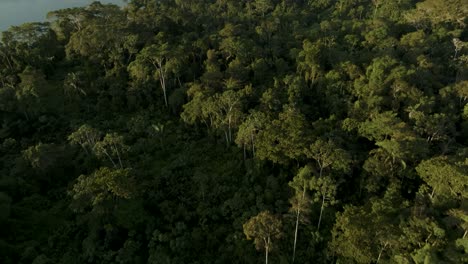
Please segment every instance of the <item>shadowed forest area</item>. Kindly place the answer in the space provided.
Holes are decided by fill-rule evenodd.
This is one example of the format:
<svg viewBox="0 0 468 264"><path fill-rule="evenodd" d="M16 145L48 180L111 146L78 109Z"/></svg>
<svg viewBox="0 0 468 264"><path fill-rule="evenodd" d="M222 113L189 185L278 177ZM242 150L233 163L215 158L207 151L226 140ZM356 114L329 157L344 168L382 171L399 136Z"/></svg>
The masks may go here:
<svg viewBox="0 0 468 264"><path fill-rule="evenodd" d="M125 7L96 2L86 7L50 11L47 22L16 25L1 34L0 52L0 264L79 264L84 263L117 264L292 263L396 263L401 264L468 263L468 0L130 0Z"/></svg>

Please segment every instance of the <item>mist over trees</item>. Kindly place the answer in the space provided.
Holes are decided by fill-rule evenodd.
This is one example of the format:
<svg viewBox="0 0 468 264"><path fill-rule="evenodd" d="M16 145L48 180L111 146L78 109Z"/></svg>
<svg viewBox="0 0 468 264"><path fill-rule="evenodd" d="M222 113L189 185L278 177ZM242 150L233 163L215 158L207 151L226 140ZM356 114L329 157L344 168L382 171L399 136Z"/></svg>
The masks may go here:
<svg viewBox="0 0 468 264"><path fill-rule="evenodd" d="M375 263L468 263L468 0L383 1L377 0L130 0L125 7L95 2L86 7L50 11L47 22L16 25L2 33L0 46L0 263L67 263Z"/></svg>

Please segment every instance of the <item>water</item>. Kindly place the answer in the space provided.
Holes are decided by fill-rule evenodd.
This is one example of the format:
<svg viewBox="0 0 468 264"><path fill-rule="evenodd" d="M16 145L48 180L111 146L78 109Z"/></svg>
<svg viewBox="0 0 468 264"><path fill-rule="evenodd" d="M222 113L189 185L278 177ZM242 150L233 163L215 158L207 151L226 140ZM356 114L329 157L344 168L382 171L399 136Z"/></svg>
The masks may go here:
<svg viewBox="0 0 468 264"><path fill-rule="evenodd" d="M14 25L19 25L26 22L37 22L46 20L47 13L51 11L65 8L85 6L93 2L93 0L0 0L0 32L5 30ZM101 0L100 3L111 3L120 5L124 5L124 0Z"/></svg>

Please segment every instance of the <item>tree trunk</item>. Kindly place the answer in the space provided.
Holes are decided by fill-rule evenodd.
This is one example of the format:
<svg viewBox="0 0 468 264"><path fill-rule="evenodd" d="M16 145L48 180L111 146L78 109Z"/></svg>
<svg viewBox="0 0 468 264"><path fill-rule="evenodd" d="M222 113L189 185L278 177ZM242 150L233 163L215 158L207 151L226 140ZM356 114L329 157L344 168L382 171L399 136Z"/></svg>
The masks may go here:
<svg viewBox="0 0 468 264"><path fill-rule="evenodd" d="M322 195L322 202L320 212L318 224L317 231L319 231L322 217L323 209L324 209L325 195Z"/></svg>
<svg viewBox="0 0 468 264"><path fill-rule="evenodd" d="M316 161L318 165L319 169L320 167L319 172L319 177L321 178L323 173L323 169L324 167L322 163L321 164L320 160L317 159Z"/></svg>
<svg viewBox="0 0 468 264"><path fill-rule="evenodd" d="M228 133L225 129L224 131L225 137L227 147L229 147L229 142Z"/></svg>
<svg viewBox="0 0 468 264"><path fill-rule="evenodd" d="M375 18L380 5L380 2L379 4L378 0L374 0L372 1L375 7L374 9L373 18Z"/></svg>
<svg viewBox="0 0 468 264"><path fill-rule="evenodd" d="M270 238L268 235L267 241L265 246L266 252L265 259L265 263L268 264L268 257L270 245Z"/></svg>
<svg viewBox="0 0 468 264"><path fill-rule="evenodd" d="M123 165L121 159L120 154L117 148L117 147L114 146L114 147L116 151L119 163L121 170L123 167Z"/></svg>
<svg viewBox="0 0 468 264"><path fill-rule="evenodd" d="M165 105L167 108L168 104L166 91L166 87L164 73L162 69L160 70L161 74L161 80L163 93Z"/></svg>
<svg viewBox="0 0 468 264"><path fill-rule="evenodd" d="M380 251L378 257L376 261L376 264L378 264L380 260L382 254L386 247L387 247L388 243L388 242L384 244L384 246Z"/></svg>
<svg viewBox="0 0 468 264"><path fill-rule="evenodd" d="M182 88L182 85L179 77L177 77L177 80L179 84L179 87Z"/></svg>
<svg viewBox="0 0 468 264"><path fill-rule="evenodd" d="M117 165L116 164L106 150L104 150L104 154L108 157L112 164L113 164L114 168L117 168Z"/></svg>
<svg viewBox="0 0 468 264"><path fill-rule="evenodd" d="M306 191L305 185L304 185L302 197L301 201L299 201L296 218L296 223L294 239L293 254L292 262L294 263L295 259L296 249L298 233L299 220L300 214L300 209L303 201L305 197L305 193Z"/></svg>
<svg viewBox="0 0 468 264"><path fill-rule="evenodd" d="M160 82L163 92L165 105L167 108L168 104L166 90L165 74L165 70L163 68L162 61L163 61L162 59L158 59L157 62L160 74Z"/></svg>

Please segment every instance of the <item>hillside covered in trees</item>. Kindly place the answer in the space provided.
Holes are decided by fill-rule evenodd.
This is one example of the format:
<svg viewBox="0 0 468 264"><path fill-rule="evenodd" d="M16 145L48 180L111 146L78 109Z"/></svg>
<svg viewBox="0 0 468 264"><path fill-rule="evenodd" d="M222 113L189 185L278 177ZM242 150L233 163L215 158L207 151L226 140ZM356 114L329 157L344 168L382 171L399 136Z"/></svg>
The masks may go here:
<svg viewBox="0 0 468 264"><path fill-rule="evenodd" d="M88 7L59 10L48 13L48 22L19 25L2 33L0 51L0 264L41 264L246 263L397 263L401 264L468 263L468 0L459 0L147 0L131 0L124 8L95 2Z"/></svg>

